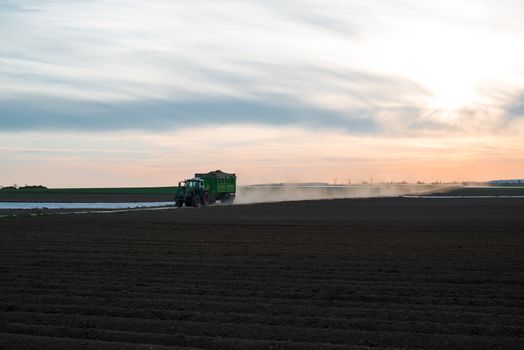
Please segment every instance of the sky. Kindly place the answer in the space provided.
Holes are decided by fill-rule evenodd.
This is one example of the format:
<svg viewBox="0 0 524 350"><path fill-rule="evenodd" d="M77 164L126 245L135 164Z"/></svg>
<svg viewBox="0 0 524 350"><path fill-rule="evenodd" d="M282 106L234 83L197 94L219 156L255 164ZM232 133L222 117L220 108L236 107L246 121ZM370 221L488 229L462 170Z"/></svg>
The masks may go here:
<svg viewBox="0 0 524 350"><path fill-rule="evenodd" d="M198 172L218 169L237 173L240 184L319 181L340 183L370 181L481 181L505 178L524 178L524 6L523 0L382 0L360 1L186 0L172 1L150 0L1 0L0 5L0 185L42 184L52 187L169 186Z"/></svg>

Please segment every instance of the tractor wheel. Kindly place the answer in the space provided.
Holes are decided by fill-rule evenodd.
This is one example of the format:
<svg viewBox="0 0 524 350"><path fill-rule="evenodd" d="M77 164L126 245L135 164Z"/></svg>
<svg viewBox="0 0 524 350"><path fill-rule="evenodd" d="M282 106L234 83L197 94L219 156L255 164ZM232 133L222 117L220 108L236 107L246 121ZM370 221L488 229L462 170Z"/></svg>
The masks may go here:
<svg viewBox="0 0 524 350"><path fill-rule="evenodd" d="M194 195L192 201L192 206L197 208L201 206L201 200L199 195Z"/></svg>
<svg viewBox="0 0 524 350"><path fill-rule="evenodd" d="M181 207L183 207L184 201L182 200L177 200L176 202L176 206L180 208Z"/></svg>
<svg viewBox="0 0 524 350"><path fill-rule="evenodd" d="M208 206L210 202L209 195L209 193L207 192L205 192L203 198L203 204L204 206Z"/></svg>

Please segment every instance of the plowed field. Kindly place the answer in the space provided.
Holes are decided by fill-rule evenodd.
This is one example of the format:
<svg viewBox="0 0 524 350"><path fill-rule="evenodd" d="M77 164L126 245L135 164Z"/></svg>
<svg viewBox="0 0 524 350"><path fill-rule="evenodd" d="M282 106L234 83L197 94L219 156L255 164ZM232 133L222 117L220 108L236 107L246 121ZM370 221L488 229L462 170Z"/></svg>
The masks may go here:
<svg viewBox="0 0 524 350"><path fill-rule="evenodd" d="M377 199L316 201L104 214L21 216L0 218L0 349L6 349L430 349L524 349L524 199L428 199L388 198Z"/></svg>

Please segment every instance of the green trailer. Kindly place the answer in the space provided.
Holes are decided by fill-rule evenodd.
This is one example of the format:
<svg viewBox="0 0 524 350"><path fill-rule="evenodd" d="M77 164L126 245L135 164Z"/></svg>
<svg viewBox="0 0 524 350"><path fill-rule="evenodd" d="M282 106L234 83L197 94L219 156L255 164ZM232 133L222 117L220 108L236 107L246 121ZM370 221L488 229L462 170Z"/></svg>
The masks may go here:
<svg viewBox="0 0 524 350"><path fill-rule="evenodd" d="M224 204L233 203L236 191L236 175L217 170L206 173L196 173L194 178L185 180L180 183L175 198L176 205L180 207L184 205L196 207L203 205L214 204L217 200Z"/></svg>
<svg viewBox="0 0 524 350"><path fill-rule="evenodd" d="M236 175L231 173L226 173L218 170L207 173L196 173L194 178L201 178L204 182L204 188L209 191L210 199L211 204L216 201L227 202L231 202L234 200L236 191Z"/></svg>

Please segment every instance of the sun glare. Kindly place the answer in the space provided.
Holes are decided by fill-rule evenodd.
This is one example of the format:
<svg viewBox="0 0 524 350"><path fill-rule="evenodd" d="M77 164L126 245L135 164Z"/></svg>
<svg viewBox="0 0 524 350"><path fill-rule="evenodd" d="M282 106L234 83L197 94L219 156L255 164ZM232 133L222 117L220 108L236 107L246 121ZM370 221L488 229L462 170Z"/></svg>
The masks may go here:
<svg viewBox="0 0 524 350"><path fill-rule="evenodd" d="M427 84L431 92L431 94L426 101L427 107L434 109L441 110L455 111L473 105L477 102L477 98L475 95L475 86L474 82L466 77L458 75L459 76L439 75L437 74L433 77L428 77Z"/></svg>
<svg viewBox="0 0 524 350"><path fill-rule="evenodd" d="M368 59L377 70L385 70L387 73L405 77L419 85L428 94L419 102L425 107L441 110L454 111L473 106L481 102L482 96L478 93L480 84L495 76L504 76L509 68L505 58L499 55L512 43L498 40L489 33L477 33L464 26L439 25L438 23L410 22L409 27L401 27L398 31L379 35L370 47ZM495 49L486 51L487 43Z"/></svg>

